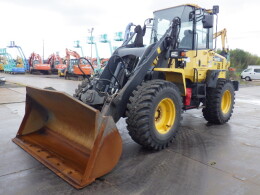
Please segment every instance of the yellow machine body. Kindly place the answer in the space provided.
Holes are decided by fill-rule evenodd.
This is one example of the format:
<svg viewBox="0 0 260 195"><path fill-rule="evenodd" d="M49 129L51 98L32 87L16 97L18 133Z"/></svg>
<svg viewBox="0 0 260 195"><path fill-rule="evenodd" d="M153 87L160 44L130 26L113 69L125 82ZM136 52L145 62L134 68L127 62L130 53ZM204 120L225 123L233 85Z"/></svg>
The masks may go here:
<svg viewBox="0 0 260 195"><path fill-rule="evenodd" d="M194 50L186 52L186 58L181 60L186 60L186 67L182 68L175 68L175 61L172 61L171 67L167 68L156 68L156 64L154 70L155 71L164 72L166 76L166 80L169 81L176 83L184 97L186 94L186 81L187 79L191 81L192 82L200 82L205 81L205 80L207 76L207 71L210 70L223 70L219 73L218 78L226 78L226 71L230 65L229 64L227 60L227 59L211 50ZM198 76L196 77L194 73L195 69L197 72Z"/></svg>
<svg viewBox="0 0 260 195"><path fill-rule="evenodd" d="M185 13L183 19L193 30L195 23L196 11L200 11L202 17L206 16L205 23L212 21L207 27L201 26L200 32L204 33L203 28L207 33L207 49L198 48L195 42L197 31L192 31L192 46L187 49L179 47L181 43L179 35L181 23L181 16L173 17L174 11L166 8L162 13L155 12L155 19L161 27L163 32L157 33L161 29L153 30L158 38L146 48L142 42L143 30L140 26L136 26L135 32L141 41L141 47L137 41L129 45L130 40L116 50L109 60L102 73L93 75L82 82L75 91L74 98L64 93L53 90L27 87L25 115L16 136L13 141L34 157L76 188L84 187L112 170L118 162L122 151L122 141L115 123L122 117L128 117L128 132L134 141L150 149L160 150L168 146L174 138L180 124L182 109L198 108L201 102L206 100L206 87L212 83L217 85L217 79L226 80L229 63L228 58L218 54L213 50L213 14L218 14L218 7L214 6L212 10L205 10L193 4L180 7L179 13ZM228 118L218 123L223 123L230 119L233 107L233 89L230 82L226 84L232 92L225 92L222 108L224 115L230 114ZM156 132L150 132L154 125L149 126L146 133L136 133L145 126L143 121L151 124L155 124ZM142 123L138 127L136 118L129 120L132 116L139 116ZM164 21L169 21L169 29L162 29L166 26ZM62 70L58 71L59 76L63 76ZM199 86L203 89L203 94L200 94ZM161 14L166 20L157 17ZM194 10L186 13L185 9ZM156 136L155 142L150 141ZM147 110L157 105L153 110ZM178 52L174 57L173 52ZM143 98L144 102L138 102ZM223 80L219 83L224 85ZM194 95L191 90L193 86ZM153 76L154 71L158 71ZM158 98L162 100L156 102ZM160 75L158 72L165 73ZM183 32L188 30L184 28ZM150 92L145 94L146 90ZM186 99L188 103L184 104ZM216 34L215 38L220 34ZM150 116L149 114L155 112Z"/></svg>

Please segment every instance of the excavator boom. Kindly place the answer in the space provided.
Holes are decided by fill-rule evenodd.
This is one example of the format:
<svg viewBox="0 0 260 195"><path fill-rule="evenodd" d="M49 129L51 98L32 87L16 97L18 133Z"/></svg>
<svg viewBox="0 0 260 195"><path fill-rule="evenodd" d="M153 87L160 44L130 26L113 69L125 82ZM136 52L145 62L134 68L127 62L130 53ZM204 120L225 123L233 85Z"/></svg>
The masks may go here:
<svg viewBox="0 0 260 195"><path fill-rule="evenodd" d="M224 27L224 29L220 31L213 34L213 38L215 39L220 36L221 36L222 48L223 51L227 52L226 44L227 42L227 31Z"/></svg>

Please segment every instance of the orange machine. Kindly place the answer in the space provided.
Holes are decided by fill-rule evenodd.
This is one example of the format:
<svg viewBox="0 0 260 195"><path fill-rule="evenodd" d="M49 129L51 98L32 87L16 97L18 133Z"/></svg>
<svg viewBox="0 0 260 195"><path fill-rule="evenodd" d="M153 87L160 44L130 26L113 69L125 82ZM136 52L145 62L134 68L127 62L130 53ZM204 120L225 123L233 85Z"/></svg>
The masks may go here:
<svg viewBox="0 0 260 195"><path fill-rule="evenodd" d="M37 71L40 72L47 74L51 72L51 65L49 64L44 64L40 55L33 52L29 58L30 73L32 74L32 73Z"/></svg>
<svg viewBox="0 0 260 195"><path fill-rule="evenodd" d="M91 66L89 62L90 61L86 59L88 58L79 57L81 56L75 51L71 51L73 50L66 49L66 67L64 71L64 75L66 79L67 79L72 76L72 77L85 76L89 76L94 73L94 71ZM72 59L71 56L75 58Z"/></svg>
<svg viewBox="0 0 260 195"><path fill-rule="evenodd" d="M102 67L106 66L109 60L109 58L102 58L101 61L101 67Z"/></svg>
<svg viewBox="0 0 260 195"><path fill-rule="evenodd" d="M52 72L56 72L57 74L58 70L64 69L66 68L66 64L64 64L62 59L58 54L54 54L54 53L50 55L47 61L48 64L50 64Z"/></svg>

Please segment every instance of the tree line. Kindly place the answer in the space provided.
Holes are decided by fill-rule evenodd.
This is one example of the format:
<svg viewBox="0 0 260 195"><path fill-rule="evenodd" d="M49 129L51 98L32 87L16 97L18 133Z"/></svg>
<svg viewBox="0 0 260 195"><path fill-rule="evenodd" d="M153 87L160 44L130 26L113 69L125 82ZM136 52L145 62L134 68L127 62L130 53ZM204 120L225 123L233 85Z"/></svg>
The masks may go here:
<svg viewBox="0 0 260 195"><path fill-rule="evenodd" d="M250 65L260 65L260 57L249 52L245 51L241 49L232 49L234 50L230 50L230 61L231 67L233 67L239 72L247 68L249 64Z"/></svg>

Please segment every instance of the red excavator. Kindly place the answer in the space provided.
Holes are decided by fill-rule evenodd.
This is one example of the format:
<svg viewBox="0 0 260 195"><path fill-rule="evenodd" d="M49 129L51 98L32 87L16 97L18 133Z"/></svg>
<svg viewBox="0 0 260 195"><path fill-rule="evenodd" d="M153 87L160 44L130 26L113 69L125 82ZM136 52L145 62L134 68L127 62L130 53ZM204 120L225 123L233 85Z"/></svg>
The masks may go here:
<svg viewBox="0 0 260 195"><path fill-rule="evenodd" d="M52 73L51 72L51 65L49 64L44 64L40 55L35 53L34 51L29 58L29 62L30 70L29 70L31 74L35 72L40 72L46 74Z"/></svg>
<svg viewBox="0 0 260 195"><path fill-rule="evenodd" d="M71 51L73 50L66 49L66 67L64 71L65 80L66 79L68 79L72 77L86 77L92 76L90 75L94 73L94 68L88 59L80 56L76 51ZM71 56L74 57L72 60Z"/></svg>
<svg viewBox="0 0 260 195"><path fill-rule="evenodd" d="M106 66L109 60L109 58L101 58L101 67L102 67Z"/></svg>
<svg viewBox="0 0 260 195"><path fill-rule="evenodd" d="M57 70L64 69L66 68L66 66L63 62L62 58L57 54L54 54L54 53L50 55L47 61L47 63L51 65L51 68L52 72L56 73L59 71Z"/></svg>

